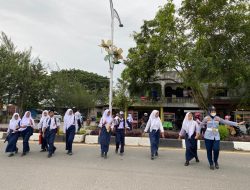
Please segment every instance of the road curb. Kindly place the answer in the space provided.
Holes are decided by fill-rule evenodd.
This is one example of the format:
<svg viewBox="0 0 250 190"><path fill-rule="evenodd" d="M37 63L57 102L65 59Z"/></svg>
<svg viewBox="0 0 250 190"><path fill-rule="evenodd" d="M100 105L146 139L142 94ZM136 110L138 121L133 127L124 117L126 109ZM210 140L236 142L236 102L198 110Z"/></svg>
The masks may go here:
<svg viewBox="0 0 250 190"><path fill-rule="evenodd" d="M246 142L226 141L221 141L220 144L220 150L233 151L237 150L242 151L250 151L250 142ZM150 142L148 137L125 137L125 145L132 146L143 146L147 147L150 146ZM184 139L180 140L176 139L160 139L159 145L160 147L181 148L185 149L185 141ZM74 139L74 143L96 144L100 143L99 142L98 138L99 139L97 135L80 135L76 134ZM65 142L65 135L57 135L55 141L58 142ZM198 149L205 149L205 144L204 140L198 140ZM34 141L38 141L39 137L39 133L34 133L30 138L30 140ZM0 132L0 139L5 139L7 134L6 132ZM115 138L113 135L110 142L111 144L115 144Z"/></svg>

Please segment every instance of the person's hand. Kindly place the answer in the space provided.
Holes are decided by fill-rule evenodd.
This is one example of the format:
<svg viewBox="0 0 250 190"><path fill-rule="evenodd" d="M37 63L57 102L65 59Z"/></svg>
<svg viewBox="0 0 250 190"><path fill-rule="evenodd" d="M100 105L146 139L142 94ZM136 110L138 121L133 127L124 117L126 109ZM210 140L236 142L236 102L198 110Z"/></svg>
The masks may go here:
<svg viewBox="0 0 250 190"><path fill-rule="evenodd" d="M241 121L243 122L239 122L238 125L241 125L245 124L245 121Z"/></svg>
<svg viewBox="0 0 250 190"><path fill-rule="evenodd" d="M165 138L164 132L161 133L162 138Z"/></svg>
<svg viewBox="0 0 250 190"><path fill-rule="evenodd" d="M199 137L199 135L196 135L195 137L196 141Z"/></svg>
<svg viewBox="0 0 250 190"><path fill-rule="evenodd" d="M181 136L179 134L178 140L181 140Z"/></svg>
<svg viewBox="0 0 250 190"><path fill-rule="evenodd" d="M142 135L143 138L145 136L145 132L143 132Z"/></svg>

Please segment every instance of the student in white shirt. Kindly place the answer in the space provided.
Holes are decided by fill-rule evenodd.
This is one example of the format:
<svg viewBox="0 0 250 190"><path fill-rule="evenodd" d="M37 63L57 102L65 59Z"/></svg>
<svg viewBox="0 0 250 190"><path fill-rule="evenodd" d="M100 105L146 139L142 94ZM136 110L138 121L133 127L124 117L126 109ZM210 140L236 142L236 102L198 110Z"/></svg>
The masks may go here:
<svg viewBox="0 0 250 190"><path fill-rule="evenodd" d="M64 133L66 133L66 150L68 151L67 153L68 155L72 155L73 154L72 151L72 146L75 134L75 133L77 130L77 121L72 109L68 109L65 114L64 119Z"/></svg>
<svg viewBox="0 0 250 190"><path fill-rule="evenodd" d="M75 117L77 121L78 129L77 131L79 131L82 126L81 121L81 114L79 110L78 109L76 113L75 111Z"/></svg>
<svg viewBox="0 0 250 190"><path fill-rule="evenodd" d="M54 146L54 142L57 131L60 126L60 121L59 119L54 117L54 112L55 111L51 110L49 112L49 118L46 120L44 125L43 126L43 137L47 139L46 140L48 147L48 158L51 158L54 153L55 153L56 147Z"/></svg>
<svg viewBox="0 0 250 190"><path fill-rule="evenodd" d="M153 110L150 116L145 129L144 132L145 133L149 131L149 135L151 147L151 160L154 160L155 156L158 156L158 151L160 135L161 134L164 139L164 131L161 120L160 121L159 112L158 110Z"/></svg>
<svg viewBox="0 0 250 190"><path fill-rule="evenodd" d="M128 114L127 121L128 126L131 131L133 128L133 119L132 114Z"/></svg>
<svg viewBox="0 0 250 190"><path fill-rule="evenodd" d="M42 112L42 116L40 120L38 125L38 129L40 133L41 143L40 141L41 147L41 151L39 152L46 152L48 150L48 146L47 143L46 138L43 138L43 133L42 129L45 127L46 127L47 122L49 118L48 112L49 111L45 110Z"/></svg>
<svg viewBox="0 0 250 190"><path fill-rule="evenodd" d="M115 151L117 155L119 148L120 145L120 155L123 155L124 152L125 138L126 131L128 127L126 120L124 118L124 112L120 111L119 114L119 116L115 118L114 123L115 123L114 128L115 128L116 138L115 137L116 143L116 149Z"/></svg>
<svg viewBox="0 0 250 190"><path fill-rule="evenodd" d="M10 119L8 130L8 136L7 138L8 144L7 144L5 152L8 153L10 153L9 156L10 157L14 156L15 155L13 154L18 152L18 150L17 146L16 146L19 135L18 129L21 121L20 117L18 113L14 113L11 120Z"/></svg>
<svg viewBox="0 0 250 190"><path fill-rule="evenodd" d="M200 132L200 128L197 122L193 120L193 116L191 112L188 112L184 118L181 130L179 134L179 139L181 139L181 137L185 137L186 153L185 155L186 159L185 166L188 166L191 159L195 158L196 162L199 162L197 151L197 139L199 138Z"/></svg>
<svg viewBox="0 0 250 190"><path fill-rule="evenodd" d="M111 130L113 127L113 119L110 113L110 110L108 109L107 108L104 112L99 124L100 129L99 132L100 141L101 149L101 157L107 158L107 154L109 150L109 147L111 135Z"/></svg>
<svg viewBox="0 0 250 190"><path fill-rule="evenodd" d="M29 144L29 140L30 136L34 135L33 134L34 126L35 124L30 111L26 111L21 121L20 122L20 127L19 129L21 137L22 135L23 141L23 152L21 156L25 156L30 150Z"/></svg>

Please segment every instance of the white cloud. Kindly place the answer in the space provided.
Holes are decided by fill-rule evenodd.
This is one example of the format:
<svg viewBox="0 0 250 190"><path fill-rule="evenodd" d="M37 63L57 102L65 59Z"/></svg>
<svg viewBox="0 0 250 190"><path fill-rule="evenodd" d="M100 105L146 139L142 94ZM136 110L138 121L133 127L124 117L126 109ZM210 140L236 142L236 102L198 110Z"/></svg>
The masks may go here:
<svg viewBox="0 0 250 190"><path fill-rule="evenodd" d="M75 68L97 73L101 75L108 76L108 63L104 62L104 55L99 46L101 39L110 39L110 12L108 0L82 0L84 1L74 0L69 1L63 0L0 0L0 30L6 33L20 49L27 49L32 46L34 56L38 56L42 59L44 63L49 63L53 69L56 63L62 68ZM118 11L124 26L123 28L115 27L115 33L114 44L124 49L125 57L129 48L135 45L132 38L130 36L134 31L138 31L144 20L152 19L160 6L167 2L167 0L113 0L115 9ZM122 64L115 67L115 78L119 77L124 67ZM180 5L181 0L173 1L178 5Z"/></svg>

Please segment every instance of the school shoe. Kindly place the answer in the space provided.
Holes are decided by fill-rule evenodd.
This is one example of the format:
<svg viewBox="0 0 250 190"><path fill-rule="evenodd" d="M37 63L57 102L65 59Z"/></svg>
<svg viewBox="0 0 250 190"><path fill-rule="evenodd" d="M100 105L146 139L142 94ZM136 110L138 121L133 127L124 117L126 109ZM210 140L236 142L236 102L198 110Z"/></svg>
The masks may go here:
<svg viewBox="0 0 250 190"><path fill-rule="evenodd" d="M157 151L155 154L156 158L157 157L159 156Z"/></svg>
<svg viewBox="0 0 250 190"><path fill-rule="evenodd" d="M46 149L42 149L42 150L39 151L41 152L46 152Z"/></svg>
<svg viewBox="0 0 250 190"><path fill-rule="evenodd" d="M25 156L26 154L26 152L23 152L21 155L21 157Z"/></svg>
<svg viewBox="0 0 250 190"><path fill-rule="evenodd" d="M218 169L219 169L219 164L217 163L215 163L215 168Z"/></svg>
<svg viewBox="0 0 250 190"><path fill-rule="evenodd" d="M13 152L9 154L8 157L10 157L14 156L14 153Z"/></svg>
<svg viewBox="0 0 250 190"><path fill-rule="evenodd" d="M186 161L184 165L185 166L189 166L189 161Z"/></svg>
<svg viewBox="0 0 250 190"><path fill-rule="evenodd" d="M73 155L72 151L70 151L69 150L68 155L72 156L70 155Z"/></svg>
<svg viewBox="0 0 250 190"><path fill-rule="evenodd" d="M118 154L118 150L116 148L115 153Z"/></svg>
<svg viewBox="0 0 250 190"><path fill-rule="evenodd" d="M199 157L195 158L195 159L197 163L200 162L198 158Z"/></svg>
<svg viewBox="0 0 250 190"><path fill-rule="evenodd" d="M154 160L154 155L151 155L151 160Z"/></svg>
<svg viewBox="0 0 250 190"><path fill-rule="evenodd" d="M56 147L54 147L53 151L53 155L55 153L56 149Z"/></svg>
<svg viewBox="0 0 250 190"><path fill-rule="evenodd" d="M211 171L212 170L214 170L214 165L212 163L210 166Z"/></svg>
<svg viewBox="0 0 250 190"><path fill-rule="evenodd" d="M104 155L104 159L107 159L107 153L105 151Z"/></svg>
<svg viewBox="0 0 250 190"><path fill-rule="evenodd" d="M50 152L48 155L48 158L51 158L52 156L52 154Z"/></svg>

